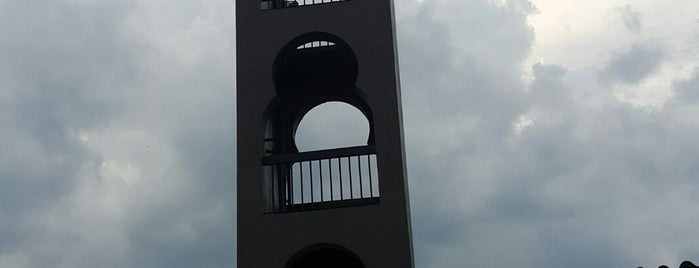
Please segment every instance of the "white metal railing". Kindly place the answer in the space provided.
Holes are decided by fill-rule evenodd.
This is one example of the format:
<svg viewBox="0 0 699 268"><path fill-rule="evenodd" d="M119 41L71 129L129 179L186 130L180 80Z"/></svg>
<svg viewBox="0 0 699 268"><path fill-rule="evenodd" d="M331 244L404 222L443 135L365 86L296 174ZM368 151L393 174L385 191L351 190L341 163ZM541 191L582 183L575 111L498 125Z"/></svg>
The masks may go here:
<svg viewBox="0 0 699 268"><path fill-rule="evenodd" d="M267 10L288 8L314 5L332 3L349 1L351 0L296 0L292 1L284 0L266 0L260 2L260 10Z"/></svg>

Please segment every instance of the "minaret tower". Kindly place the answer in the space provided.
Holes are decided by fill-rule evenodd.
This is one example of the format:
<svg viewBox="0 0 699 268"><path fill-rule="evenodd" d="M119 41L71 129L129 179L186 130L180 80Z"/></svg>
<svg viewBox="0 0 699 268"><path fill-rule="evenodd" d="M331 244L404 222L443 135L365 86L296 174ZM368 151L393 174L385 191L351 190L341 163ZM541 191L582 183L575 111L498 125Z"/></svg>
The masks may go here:
<svg viewBox="0 0 699 268"><path fill-rule="evenodd" d="M238 268L313 268L317 267L352 268L413 268L413 256L397 58L393 0L311 0L281 1L237 0L237 176ZM342 102L354 106L366 117L370 127L367 142L354 147L330 148L314 151L299 151L295 141L296 128L306 113L317 106L329 101ZM327 129L328 135L341 130Z"/></svg>

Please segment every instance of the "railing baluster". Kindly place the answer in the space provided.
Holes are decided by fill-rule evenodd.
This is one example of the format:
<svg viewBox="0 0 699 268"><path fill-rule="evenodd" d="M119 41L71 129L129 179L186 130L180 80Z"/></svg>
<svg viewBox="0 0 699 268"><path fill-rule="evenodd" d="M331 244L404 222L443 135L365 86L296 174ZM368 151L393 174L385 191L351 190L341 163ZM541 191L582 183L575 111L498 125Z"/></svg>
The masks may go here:
<svg viewBox="0 0 699 268"><path fill-rule="evenodd" d="M301 197L300 204L304 204L304 190L303 175L303 162L299 162L300 180L300 191Z"/></svg>
<svg viewBox="0 0 699 268"><path fill-rule="evenodd" d="M370 197L374 197L373 192L373 184L372 177L371 160L371 155L368 155L367 158L368 162L367 160L368 165L369 177L370 195Z"/></svg>
<svg viewBox="0 0 699 268"><path fill-rule="evenodd" d="M280 179L277 173L278 169L277 167L274 167L273 172L273 188L275 192L273 196L273 204L275 212L281 206L280 204L280 200L281 200L280 196L282 192L280 190L280 183L278 180Z"/></svg>
<svg viewBox="0 0 699 268"><path fill-rule="evenodd" d="M314 195L313 178L313 172L312 165L313 161L307 161L309 162L309 166L310 186L310 194L311 200L310 198L310 203L314 203Z"/></svg>
<svg viewBox="0 0 699 268"><path fill-rule="evenodd" d="M292 205L293 205L293 187L292 174L290 174L290 169L288 165L288 164L283 166L286 174L287 188L287 202L286 206L288 207Z"/></svg>
<svg viewBox="0 0 699 268"><path fill-rule="evenodd" d="M343 179L342 181L342 170L341 165L342 167L341 158L338 158L338 165L339 173L340 191L340 200L344 200Z"/></svg>
<svg viewBox="0 0 699 268"><path fill-rule="evenodd" d="M350 199L354 199L353 186L352 170L351 165L351 157L347 157L348 163L349 176L350 190Z"/></svg>
<svg viewBox="0 0 699 268"><path fill-rule="evenodd" d="M320 159L319 161L318 159L319 180L320 178L320 188L321 202L325 201L324 200L324 189L323 184L322 167L322 163Z"/></svg>
<svg viewBox="0 0 699 268"><path fill-rule="evenodd" d="M334 191L333 186L332 169L332 163L331 159L328 159L329 178L330 180L330 201L334 201Z"/></svg>
<svg viewBox="0 0 699 268"><path fill-rule="evenodd" d="M358 155L357 157L358 165L359 180L360 192L360 198L363 198L363 179L361 165L361 156Z"/></svg>
<svg viewBox="0 0 699 268"><path fill-rule="evenodd" d="M275 210L275 206L274 197L276 194L276 190L274 187L274 182L276 179L275 173L274 171L274 167L270 167L272 177L271 179L271 183L270 183L266 186L271 187L272 191L272 193L268 195L268 203L267 205L274 214Z"/></svg>

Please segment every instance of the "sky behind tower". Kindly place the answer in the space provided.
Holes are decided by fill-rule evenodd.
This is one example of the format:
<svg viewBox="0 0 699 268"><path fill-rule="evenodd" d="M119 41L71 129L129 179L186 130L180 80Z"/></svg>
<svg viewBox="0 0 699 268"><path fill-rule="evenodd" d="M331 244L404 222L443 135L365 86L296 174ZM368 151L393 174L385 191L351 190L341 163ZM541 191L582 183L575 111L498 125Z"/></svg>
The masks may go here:
<svg viewBox="0 0 699 268"><path fill-rule="evenodd" d="M683 260L699 261L699 176L699 2L692 0L660 1L465 0L403 0L395 2L416 267L656 267L663 263L675 268ZM227 0L140 1L130 0L59 0L27 1L0 0L0 267L235 267L236 238L235 141L235 2Z"/></svg>

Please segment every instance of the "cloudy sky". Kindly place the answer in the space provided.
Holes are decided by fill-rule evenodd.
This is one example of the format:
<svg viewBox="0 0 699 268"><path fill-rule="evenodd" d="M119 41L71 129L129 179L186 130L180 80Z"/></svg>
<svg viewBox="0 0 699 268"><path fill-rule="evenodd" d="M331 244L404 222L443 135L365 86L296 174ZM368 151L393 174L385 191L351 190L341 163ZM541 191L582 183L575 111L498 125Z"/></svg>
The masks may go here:
<svg viewBox="0 0 699 268"><path fill-rule="evenodd" d="M677 267L682 260L699 261L699 78L699 2L695 0L652 1L614 0L399 0L396 5L400 63L414 239L417 267L656 267L662 263ZM23 0L0 0L0 268L86 267L235 267L236 236L235 141L235 9L232 0ZM311 121L306 137L322 136Z"/></svg>

